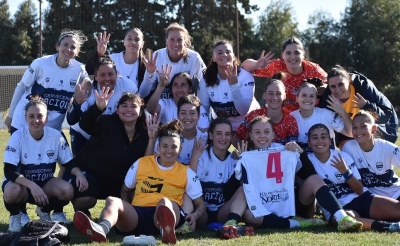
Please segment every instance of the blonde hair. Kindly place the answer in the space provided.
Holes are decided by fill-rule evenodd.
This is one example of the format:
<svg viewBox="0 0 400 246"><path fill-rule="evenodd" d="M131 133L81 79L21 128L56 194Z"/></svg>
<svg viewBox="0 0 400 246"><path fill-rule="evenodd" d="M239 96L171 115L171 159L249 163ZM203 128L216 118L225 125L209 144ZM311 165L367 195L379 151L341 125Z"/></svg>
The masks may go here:
<svg viewBox="0 0 400 246"><path fill-rule="evenodd" d="M183 57L185 64L187 61L187 57L188 55L187 48L190 48L192 45L191 41L192 39L187 29L181 25L175 22L173 23L171 23L166 29L166 39L168 39L169 33L171 31L179 31L183 32L184 36L184 47L185 47L182 52L183 52Z"/></svg>

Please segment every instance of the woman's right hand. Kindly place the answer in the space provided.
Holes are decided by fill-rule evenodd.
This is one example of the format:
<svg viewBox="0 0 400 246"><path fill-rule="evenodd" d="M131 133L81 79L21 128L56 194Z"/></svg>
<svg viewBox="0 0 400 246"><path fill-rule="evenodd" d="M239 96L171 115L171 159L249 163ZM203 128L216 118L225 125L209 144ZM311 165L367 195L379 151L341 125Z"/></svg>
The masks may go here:
<svg viewBox="0 0 400 246"><path fill-rule="evenodd" d="M96 38L97 46L97 51L100 56L104 56L106 52L107 48L107 44L108 44L110 38L110 34L107 34L105 30L102 34L100 31L99 37L94 37Z"/></svg>
<svg viewBox="0 0 400 246"><path fill-rule="evenodd" d="M101 93L99 94L96 89L95 91L96 103L97 108L100 110L104 110L106 107L111 96L113 95L114 91L115 90L111 90L111 93L109 87L103 87Z"/></svg>
<svg viewBox="0 0 400 246"><path fill-rule="evenodd" d="M207 149L208 145L209 144L205 145L205 138L201 137L197 137L199 138L195 138L194 142L194 146L193 146L191 158L198 159L199 159L203 152Z"/></svg>
<svg viewBox="0 0 400 246"><path fill-rule="evenodd" d="M159 86L164 87L166 87L170 82L170 76L173 68L172 65L166 64L167 65L162 65L162 69L161 74L157 69L157 71L159 78Z"/></svg>
<svg viewBox="0 0 400 246"><path fill-rule="evenodd" d="M267 65L273 61L274 54L270 51L266 54L265 53L264 49L261 54L259 59L257 60L256 65L257 69L259 68L263 68L269 66Z"/></svg>
<svg viewBox="0 0 400 246"><path fill-rule="evenodd" d="M45 206L49 204L49 201L47 196L41 187L40 187L36 184L35 183L33 187L30 187L31 192L36 204L41 207Z"/></svg>
<svg viewBox="0 0 400 246"><path fill-rule="evenodd" d="M86 101L87 97L88 94L86 90L82 88L82 87L79 83L76 88L75 95L74 94L74 99L77 104L81 105Z"/></svg>

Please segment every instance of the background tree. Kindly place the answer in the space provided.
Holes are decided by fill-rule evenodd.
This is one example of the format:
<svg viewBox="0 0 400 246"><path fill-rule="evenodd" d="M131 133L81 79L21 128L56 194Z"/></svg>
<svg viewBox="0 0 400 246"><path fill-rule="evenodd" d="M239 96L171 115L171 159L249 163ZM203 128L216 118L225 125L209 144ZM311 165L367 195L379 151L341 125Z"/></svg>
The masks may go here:
<svg viewBox="0 0 400 246"><path fill-rule="evenodd" d="M13 54L12 49L12 41L10 38L12 35L12 24L13 24L10 16L9 7L7 0L3 0L1 1L0 2L0 34L1 32L0 41L0 54L1 52L0 61L0 65L7 65L11 64Z"/></svg>

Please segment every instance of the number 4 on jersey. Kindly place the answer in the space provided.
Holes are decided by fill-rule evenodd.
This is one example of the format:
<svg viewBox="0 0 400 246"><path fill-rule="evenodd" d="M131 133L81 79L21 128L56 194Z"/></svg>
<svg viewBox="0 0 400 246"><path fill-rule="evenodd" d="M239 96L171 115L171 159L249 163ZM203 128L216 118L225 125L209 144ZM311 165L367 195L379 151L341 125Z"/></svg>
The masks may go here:
<svg viewBox="0 0 400 246"><path fill-rule="evenodd" d="M271 153L268 155L267 166L266 177L269 178L274 178L276 179L276 183L282 183L283 171L282 173L281 164L281 156L279 152L275 152L277 153Z"/></svg>

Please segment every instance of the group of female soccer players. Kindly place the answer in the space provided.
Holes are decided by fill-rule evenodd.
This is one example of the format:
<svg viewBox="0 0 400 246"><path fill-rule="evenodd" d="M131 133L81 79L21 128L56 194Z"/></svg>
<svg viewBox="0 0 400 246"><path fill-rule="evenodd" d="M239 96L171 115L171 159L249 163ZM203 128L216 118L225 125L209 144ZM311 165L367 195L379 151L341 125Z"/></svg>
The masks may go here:
<svg viewBox="0 0 400 246"><path fill-rule="evenodd" d="M338 65L327 73L316 64L304 59L304 47L298 38L290 38L283 42L281 59L273 59L274 54L263 52L258 60L249 59L240 64L234 55L232 43L226 40L217 41L213 47L210 64L206 66L198 53L190 49L191 38L187 30L176 22L166 28L166 48L143 54L144 36L138 28L128 29L124 39L125 52L105 55L110 35L103 31L97 39L97 50L85 66L75 60L86 37L77 30L63 30L56 44L57 54L36 59L29 67L17 87L5 122L12 134L4 155L4 181L2 187L5 207L10 213L9 231L18 232L29 220L26 211L26 203L37 204L36 213L43 219L70 223L63 212L63 208L70 200L75 210L73 222L78 232L97 242L107 242L107 234L113 226L123 235L154 235L161 230L162 242L175 244L177 232L186 233L215 222L221 223L217 228L222 238L233 238L244 235L254 235L254 227L269 228L293 228L325 225L325 220L313 217L316 199L327 221L337 226L339 231L368 230L399 232L400 228L400 182L392 167L400 164L399 149L394 143L397 139L398 118L392 105L370 80L360 73L349 73ZM254 76L272 77L266 84L263 96L266 106L261 108L254 96L255 86ZM90 209L95 206L97 199L107 199L98 223L91 221ZM60 129L65 115L70 126L72 153ZM127 243L151 238L130 236L126 238ZM57 162L61 165L58 177L54 177ZM90 82L87 71L95 77Z"/></svg>

